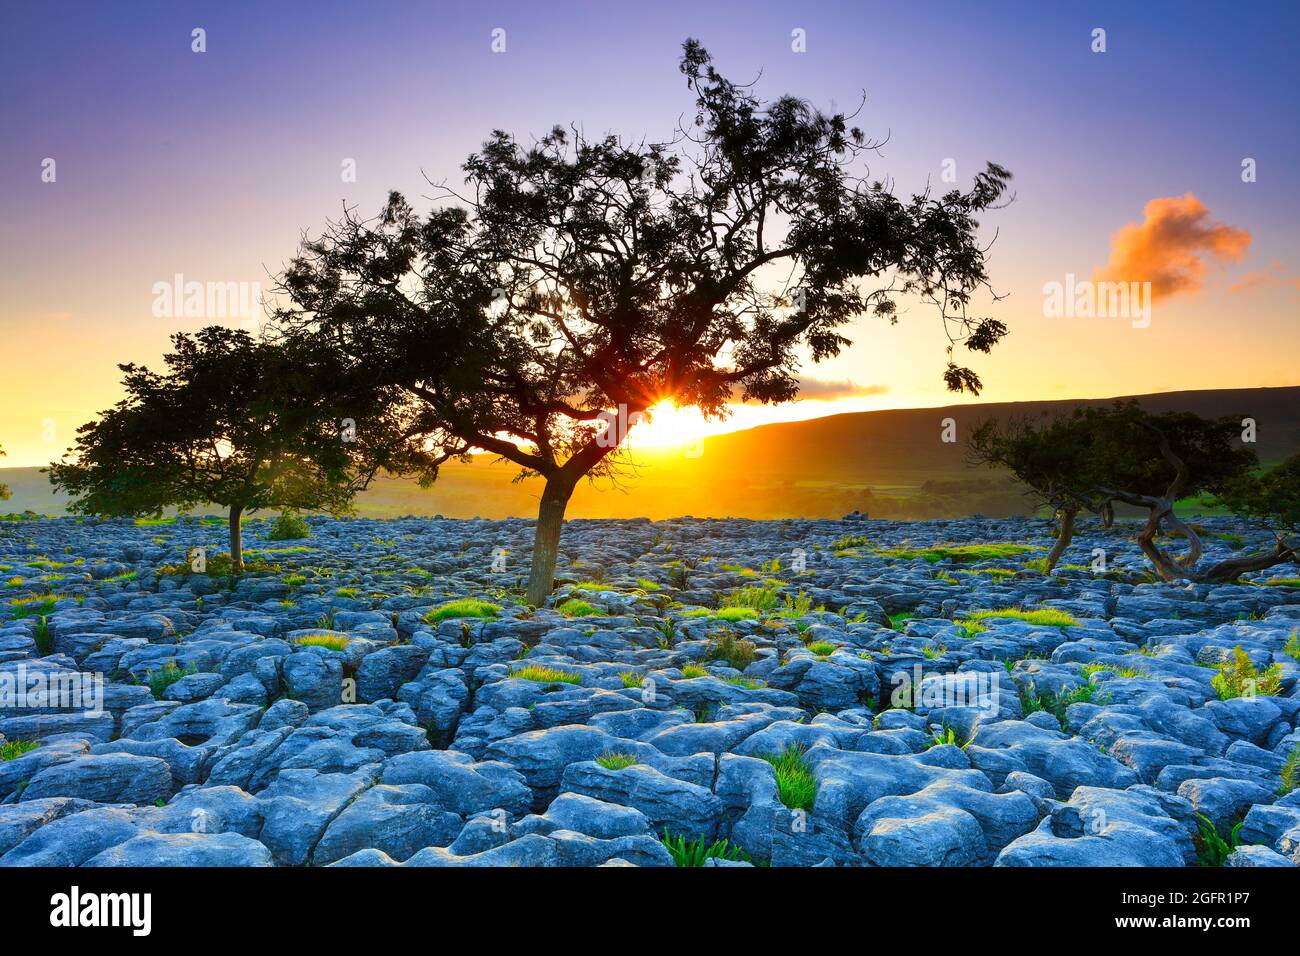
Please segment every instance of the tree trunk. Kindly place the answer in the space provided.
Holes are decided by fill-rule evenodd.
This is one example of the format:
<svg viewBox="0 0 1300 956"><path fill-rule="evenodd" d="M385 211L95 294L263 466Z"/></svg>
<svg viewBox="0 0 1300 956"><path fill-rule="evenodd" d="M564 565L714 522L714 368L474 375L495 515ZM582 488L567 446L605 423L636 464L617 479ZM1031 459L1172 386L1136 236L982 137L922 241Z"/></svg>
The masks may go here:
<svg viewBox="0 0 1300 956"><path fill-rule="evenodd" d="M1172 498L1156 499L1148 506L1150 510L1146 524L1137 537L1138 544L1153 566L1157 575L1166 583L1191 578L1190 570L1199 558L1201 551L1199 535L1174 515ZM1183 530L1189 541L1189 552L1180 558L1171 558L1155 543L1162 526L1166 521L1170 526L1170 530Z"/></svg>
<svg viewBox="0 0 1300 956"><path fill-rule="evenodd" d="M526 601L535 607L541 607L554 587L554 577L559 543L567 504L574 490L574 485L563 477L556 474L547 480L540 503Z"/></svg>
<svg viewBox="0 0 1300 956"><path fill-rule="evenodd" d="M1212 583L1234 583L1242 573L1263 570L1281 564L1293 562L1300 566L1300 547L1289 544L1279 537L1274 549L1269 552L1261 552L1241 557L1230 558L1216 564L1204 572L1202 580Z"/></svg>
<svg viewBox="0 0 1300 956"><path fill-rule="evenodd" d="M1058 511L1059 531L1057 539L1046 559L1046 573L1050 575L1072 540L1077 509L1069 508L1063 508Z"/></svg>
<svg viewBox="0 0 1300 956"><path fill-rule="evenodd" d="M243 507L239 505L230 507L229 518L229 538L231 567L233 572L239 572L243 570L242 549L242 535L241 520Z"/></svg>

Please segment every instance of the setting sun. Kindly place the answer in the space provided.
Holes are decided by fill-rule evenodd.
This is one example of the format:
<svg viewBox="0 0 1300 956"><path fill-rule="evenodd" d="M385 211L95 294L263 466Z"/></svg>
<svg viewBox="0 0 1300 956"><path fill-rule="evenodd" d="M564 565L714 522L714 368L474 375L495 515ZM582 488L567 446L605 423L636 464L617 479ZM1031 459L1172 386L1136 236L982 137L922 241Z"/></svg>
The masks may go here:
<svg viewBox="0 0 1300 956"><path fill-rule="evenodd" d="M664 400L647 410L645 417L634 425L628 432L628 445L633 448L660 448L699 445L707 434L717 433L716 424L711 426L696 408L678 408L669 400Z"/></svg>

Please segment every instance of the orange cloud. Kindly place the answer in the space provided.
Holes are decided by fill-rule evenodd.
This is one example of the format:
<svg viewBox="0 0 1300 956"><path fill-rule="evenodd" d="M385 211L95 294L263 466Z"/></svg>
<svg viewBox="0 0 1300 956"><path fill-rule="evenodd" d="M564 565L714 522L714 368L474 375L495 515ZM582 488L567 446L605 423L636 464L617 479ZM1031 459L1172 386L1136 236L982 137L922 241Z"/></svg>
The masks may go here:
<svg viewBox="0 0 1300 956"><path fill-rule="evenodd" d="M1300 291L1300 277L1288 275L1285 268L1281 262L1275 260L1269 264L1268 269L1252 271L1244 274L1227 290L1231 293L1241 293L1259 289L1265 289L1283 285L1288 285L1295 289Z"/></svg>
<svg viewBox="0 0 1300 956"><path fill-rule="evenodd" d="M1208 209L1189 192L1183 196L1154 198L1145 205L1143 222L1125 225L1111 237L1111 260L1095 272L1095 281L1151 282L1152 300L1199 291L1208 272L1215 266L1242 260L1252 240L1249 231L1211 220Z"/></svg>

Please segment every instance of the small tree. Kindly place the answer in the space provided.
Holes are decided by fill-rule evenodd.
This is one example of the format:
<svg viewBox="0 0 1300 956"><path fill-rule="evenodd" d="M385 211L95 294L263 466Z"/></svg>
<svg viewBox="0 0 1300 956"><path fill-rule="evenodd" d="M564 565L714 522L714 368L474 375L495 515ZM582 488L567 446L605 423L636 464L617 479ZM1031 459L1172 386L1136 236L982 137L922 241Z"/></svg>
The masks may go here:
<svg viewBox="0 0 1300 956"><path fill-rule="evenodd" d="M1099 460L1090 447L1091 432L1079 413L1038 421L1028 417L983 422L974 429L968 441L968 460L973 464L1004 468L1028 488L1036 501L1051 508L1058 521L1058 536L1046 559L1046 572L1051 574L1072 540L1077 515L1084 510L1097 510L1100 504L1096 489L1100 479L1094 469Z"/></svg>
<svg viewBox="0 0 1300 956"><path fill-rule="evenodd" d="M687 40L679 67L695 96L696 120L665 145L594 138L558 126L529 147L498 130L465 165L468 190L440 189L441 205L422 218L395 192L376 220L360 220L349 211L320 238L306 243L282 275L284 325L320 328L341 351L416 402L426 429L415 441L432 452L427 478L440 462L482 448L544 478L527 597L538 606L552 590L559 538L568 501L580 479L610 474L628 424L664 399L720 416L733 393L765 403L795 398L800 364L836 355L848 341L837 330L864 313L895 322L897 295L913 295L934 306L947 336L946 383L951 390L979 392L979 377L953 360L954 343L987 353L1007 331L998 320L969 315L973 296L988 284L976 217L1001 199L1011 174L995 164L975 176L971 191L899 200L860 164L873 144L840 113L827 115L788 95L768 104L718 73L700 44Z"/></svg>
<svg viewBox="0 0 1300 956"><path fill-rule="evenodd" d="M1090 453L1097 456L1092 470L1104 477L1096 490L1102 508L1116 501L1146 509L1149 517L1136 539L1160 578L1171 581L1196 576L1195 569L1204 551L1198 533L1174 512L1178 499L1203 494L1219 494L1238 481L1258 462L1254 453L1240 445L1240 415L1209 420L1189 412L1146 413L1133 399L1106 407L1081 408L1079 417L1091 435ZM1182 534L1188 541L1188 550L1178 558L1168 555L1156 541L1161 532Z"/></svg>
<svg viewBox="0 0 1300 956"><path fill-rule="evenodd" d="M1244 573L1261 570L1287 562L1300 563L1300 454L1296 454L1260 475L1246 474L1229 483L1217 497L1219 502L1238 514L1253 519L1273 533L1276 539L1274 547L1270 550L1219 562L1205 572L1204 579L1211 581L1234 581Z"/></svg>
<svg viewBox="0 0 1300 956"><path fill-rule="evenodd" d="M11 495L9 488L4 484L0 482L0 501L9 499ZM2 447L0 447L0 457L4 457L6 453L4 451Z"/></svg>
<svg viewBox="0 0 1300 956"><path fill-rule="evenodd" d="M210 326L193 335L173 335L174 351L165 356L165 374L132 364L122 365L126 397L95 421L80 427L74 456L50 466L50 481L74 497L70 509L79 513L117 515L161 514L168 506L186 510L203 502L228 508L231 565L236 572L242 568L241 516L267 507L342 510L388 459L387 450L398 446L399 429L381 394L349 392L354 377L331 359L333 353L308 340L256 341L247 332ZM352 442L339 428L347 417L356 423Z"/></svg>

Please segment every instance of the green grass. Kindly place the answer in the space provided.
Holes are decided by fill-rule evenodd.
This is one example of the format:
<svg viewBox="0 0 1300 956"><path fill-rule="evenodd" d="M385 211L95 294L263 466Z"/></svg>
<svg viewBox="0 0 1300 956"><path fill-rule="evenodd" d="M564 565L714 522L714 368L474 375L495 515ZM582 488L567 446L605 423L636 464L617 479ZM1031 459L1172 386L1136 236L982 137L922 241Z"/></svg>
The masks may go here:
<svg viewBox="0 0 1300 956"><path fill-rule="evenodd" d="M957 572L969 576L982 575L986 575L991 577L996 580L1003 580L1015 577L1017 572L1012 570L1000 568L980 568L978 569L962 569Z"/></svg>
<svg viewBox="0 0 1300 956"><path fill-rule="evenodd" d="M797 620L812 611L812 597L801 591L797 596L785 595L781 606L773 610L769 616L789 620ZM819 612L824 610L824 606L818 608Z"/></svg>
<svg viewBox="0 0 1300 956"><path fill-rule="evenodd" d="M619 676L624 688L638 688L642 685L644 678L641 674L635 671L628 670L619 672Z"/></svg>
<svg viewBox="0 0 1300 956"><path fill-rule="evenodd" d="M834 542L830 546L833 551L844 551L858 548L869 547L869 539L864 535L849 535L840 538Z"/></svg>
<svg viewBox="0 0 1300 956"><path fill-rule="evenodd" d="M294 587L299 587L306 584L307 578L301 574L293 574L284 578L284 583L289 586Z"/></svg>
<svg viewBox="0 0 1300 956"><path fill-rule="evenodd" d="M1038 626L1051 626L1058 627L1077 626L1080 622L1068 612L1056 609L1036 609L1027 611L1014 608L975 611L968 614L965 619L978 622L990 619L1008 619L1021 621Z"/></svg>
<svg viewBox="0 0 1300 956"><path fill-rule="evenodd" d="M756 646L748 640L738 639L734 633L728 631L710 640L706 650L705 660L710 661L723 661L736 670L743 671L755 660Z"/></svg>
<svg viewBox="0 0 1300 956"><path fill-rule="evenodd" d="M1291 751L1285 761L1280 773L1281 784L1278 791L1278 796L1285 796L1295 790L1300 784L1300 744L1297 744Z"/></svg>
<svg viewBox="0 0 1300 956"><path fill-rule="evenodd" d="M1090 681L1086 681L1081 685L1059 694L1045 692L1040 695L1032 684L1020 688L1018 692L1023 717L1038 711L1051 713L1063 729L1066 725L1068 707L1075 703L1089 703L1103 705L1111 700L1108 693Z"/></svg>
<svg viewBox="0 0 1300 956"><path fill-rule="evenodd" d="M638 760L636 756L630 754L618 752L607 752L595 758L597 764L608 770L617 771L638 764Z"/></svg>
<svg viewBox="0 0 1300 956"><path fill-rule="evenodd" d="M673 838L666 827L661 841L668 850L677 867L703 867L707 859L716 858L732 861L752 862L749 856L738 847L731 846L727 840L715 841L707 844L703 838L688 842L682 834Z"/></svg>
<svg viewBox="0 0 1300 956"><path fill-rule="evenodd" d="M46 617L42 616L39 620L34 633L34 640L39 654L43 657L48 656L53 653L53 640L49 630L48 622Z"/></svg>
<svg viewBox="0 0 1300 956"><path fill-rule="evenodd" d="M961 631L961 636L966 639L972 638L979 634L986 632L987 628L985 625L975 621L955 621Z"/></svg>
<svg viewBox="0 0 1300 956"><path fill-rule="evenodd" d="M33 616L43 617L51 613L59 599L59 595L49 595L47 596L34 596L14 599L10 601L14 619L21 619Z"/></svg>
<svg viewBox="0 0 1300 956"><path fill-rule="evenodd" d="M34 740L7 740L0 745L0 761L8 761L13 760L39 747L40 743Z"/></svg>
<svg viewBox="0 0 1300 956"><path fill-rule="evenodd" d="M1260 583L1264 586L1295 588L1300 588L1300 578L1273 578Z"/></svg>
<svg viewBox="0 0 1300 956"><path fill-rule="evenodd" d="M752 608L742 607L724 607L717 611L715 615L718 619L730 623L734 623L743 620L753 620L758 619L759 615L758 611Z"/></svg>
<svg viewBox="0 0 1300 956"><path fill-rule="evenodd" d="M820 658L825 658L832 654L837 649L837 645L824 641L818 641L807 644L807 649Z"/></svg>
<svg viewBox="0 0 1300 956"><path fill-rule="evenodd" d="M765 754L759 755L774 768L780 800L787 808L808 811L812 809L817 791L817 785L811 769L803 759L805 748L798 744L788 746L780 754Z"/></svg>
<svg viewBox="0 0 1300 956"><path fill-rule="evenodd" d="M1289 637L1283 649L1283 653L1300 663L1300 629L1296 629Z"/></svg>
<svg viewBox="0 0 1300 956"><path fill-rule="evenodd" d="M914 612L908 611L888 615L891 630L898 630L900 625L914 618Z"/></svg>
<svg viewBox="0 0 1300 956"><path fill-rule="evenodd" d="M334 634L311 634L295 638L293 642L300 646L308 646L323 647L331 650L342 651L348 646L349 638L345 636Z"/></svg>
<svg viewBox="0 0 1300 956"><path fill-rule="evenodd" d="M340 587L334 592L338 597L347 598L356 598L360 592L358 588L352 587Z"/></svg>
<svg viewBox="0 0 1300 956"><path fill-rule="evenodd" d="M936 546L927 548L897 548L881 549L878 553L883 557L907 560L920 558L930 563L937 563L944 560L951 560L957 563L972 563L981 561L1005 559L1043 550L1041 547L1008 543L993 543L989 544Z"/></svg>
<svg viewBox="0 0 1300 956"><path fill-rule="evenodd" d="M299 515L289 510L280 514L273 523L266 536L268 540L276 541L304 539L310 537L310 529L306 521Z"/></svg>
<svg viewBox="0 0 1300 956"><path fill-rule="evenodd" d="M1239 834L1244 822L1240 820L1233 825L1227 841L1221 837L1212 821L1204 814L1196 813L1198 832L1194 837L1198 866L1209 867L1221 867L1234 850L1241 845Z"/></svg>
<svg viewBox="0 0 1300 956"><path fill-rule="evenodd" d="M755 690L763 688L767 686L766 682L741 676L726 677L723 682L749 690Z"/></svg>
<svg viewBox="0 0 1300 956"><path fill-rule="evenodd" d="M1281 692L1281 664L1275 664L1260 672L1241 646L1234 647L1232 660L1218 666L1216 676L1210 681L1220 700L1259 696L1275 696Z"/></svg>
<svg viewBox="0 0 1300 956"><path fill-rule="evenodd" d="M926 745L925 750L938 746L950 745L965 749L970 739L959 733L952 727L946 724L941 729L933 734L931 740Z"/></svg>
<svg viewBox="0 0 1300 956"><path fill-rule="evenodd" d="M661 590L661 585L647 578L637 578L637 586L648 592L656 592Z"/></svg>
<svg viewBox="0 0 1300 956"><path fill-rule="evenodd" d="M528 665L510 672L510 677L542 683L563 683L578 685L582 684L582 675L543 665Z"/></svg>
<svg viewBox="0 0 1300 956"><path fill-rule="evenodd" d="M150 670L146 671L145 680L155 700L161 700L166 690L184 677L197 673L197 669L194 665L184 668L178 667L175 661L166 661L158 671Z"/></svg>
<svg viewBox="0 0 1300 956"><path fill-rule="evenodd" d="M1082 674L1089 679L1098 672L1109 672L1123 678L1134 678L1146 676L1144 672L1136 668L1112 664L1090 662L1082 666Z"/></svg>
<svg viewBox="0 0 1300 956"><path fill-rule="evenodd" d="M704 667L694 664L688 664L681 668L683 679L695 679L709 676L707 671Z"/></svg>
<svg viewBox="0 0 1300 956"><path fill-rule="evenodd" d="M602 611L588 602L578 599L570 598L556 607L557 611L567 617L583 617L601 615Z"/></svg>
<svg viewBox="0 0 1300 956"><path fill-rule="evenodd" d="M733 608L748 609L755 612L754 616L775 610L778 606L779 602L778 588L769 586L759 586L751 585L734 590L723 599L722 610Z"/></svg>
<svg viewBox="0 0 1300 956"><path fill-rule="evenodd" d="M494 619L498 617L501 610L499 605L482 600L468 598L449 601L430 611L423 616L424 623L432 623L444 620L459 618L469 618Z"/></svg>

